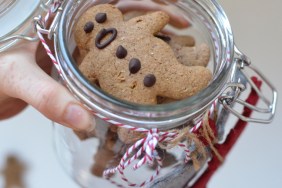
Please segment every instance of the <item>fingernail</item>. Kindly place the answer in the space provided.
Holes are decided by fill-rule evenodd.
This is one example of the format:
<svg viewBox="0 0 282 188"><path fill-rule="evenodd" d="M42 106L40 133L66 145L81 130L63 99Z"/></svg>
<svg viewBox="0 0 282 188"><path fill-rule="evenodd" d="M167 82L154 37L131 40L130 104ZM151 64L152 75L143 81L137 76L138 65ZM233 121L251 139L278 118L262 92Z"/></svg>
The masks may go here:
<svg viewBox="0 0 282 188"><path fill-rule="evenodd" d="M69 104L66 109L64 115L64 122L72 128L75 129L82 130L86 130L93 129L91 123L92 125L91 119L92 121L92 117L88 111L81 106L77 104Z"/></svg>

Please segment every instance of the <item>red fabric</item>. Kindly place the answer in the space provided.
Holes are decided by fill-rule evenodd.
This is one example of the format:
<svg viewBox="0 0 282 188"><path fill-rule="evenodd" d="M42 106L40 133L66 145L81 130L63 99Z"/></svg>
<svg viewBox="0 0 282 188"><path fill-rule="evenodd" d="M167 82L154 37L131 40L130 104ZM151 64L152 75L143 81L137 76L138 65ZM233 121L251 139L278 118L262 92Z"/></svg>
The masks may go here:
<svg viewBox="0 0 282 188"><path fill-rule="evenodd" d="M239 119L235 126L230 132L227 138L224 143L220 145L218 144L214 145L222 157L225 158L232 147L236 142L245 128L247 124L247 122L240 120ZM208 168L204 173L192 187L193 188L205 188L208 182L217 169L223 164L219 161L217 157L213 157L211 161L209 162L208 167ZM254 105L258 102L259 98L257 94L253 89L246 101L247 102L253 105ZM245 107L243 111L243 115L249 117L250 117L252 112L249 108ZM259 88L261 87L262 83L261 81L254 77L252 79L253 81L257 86Z"/></svg>

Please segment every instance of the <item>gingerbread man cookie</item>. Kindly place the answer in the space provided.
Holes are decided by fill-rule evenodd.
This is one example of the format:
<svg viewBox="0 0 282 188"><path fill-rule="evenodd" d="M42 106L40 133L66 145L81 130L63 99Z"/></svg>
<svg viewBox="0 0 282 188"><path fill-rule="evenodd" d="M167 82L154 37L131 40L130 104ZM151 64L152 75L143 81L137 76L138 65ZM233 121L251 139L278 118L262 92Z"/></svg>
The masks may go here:
<svg viewBox="0 0 282 188"><path fill-rule="evenodd" d="M166 35L159 34L155 36L163 40L169 44L174 52L175 55L178 61L183 64L189 66L205 66L209 63L210 57L210 49L208 45L204 43L201 44L196 46L195 43L195 39L191 36Z"/></svg>
<svg viewBox="0 0 282 188"><path fill-rule="evenodd" d="M108 93L120 99L141 104L156 104L158 96L166 97L177 100L186 98L195 94L207 86L212 76L210 71L204 67L198 66L188 67L178 62L173 51L167 43L161 39L154 36L161 31L169 21L169 17L166 13L159 11L145 15L136 17L124 22L122 13L112 5L106 4L91 7L80 19L76 27L75 36L79 49L86 49L88 53L79 67L82 73L90 80L94 83L98 83L101 88Z"/></svg>
<svg viewBox="0 0 282 188"><path fill-rule="evenodd" d="M9 155L6 161L6 164L2 172L0 170L0 174L3 174L3 178L5 182L4 188L24 188L26 187L24 179L24 175L27 169L25 164L21 162L18 158L18 157L11 155L10 157Z"/></svg>
<svg viewBox="0 0 282 188"><path fill-rule="evenodd" d="M185 65L190 66L202 66L206 67L208 65L210 58L210 49L208 45L204 43L201 44L197 46L185 46L179 45L181 44L173 41L169 42L172 47L173 50L178 61Z"/></svg>

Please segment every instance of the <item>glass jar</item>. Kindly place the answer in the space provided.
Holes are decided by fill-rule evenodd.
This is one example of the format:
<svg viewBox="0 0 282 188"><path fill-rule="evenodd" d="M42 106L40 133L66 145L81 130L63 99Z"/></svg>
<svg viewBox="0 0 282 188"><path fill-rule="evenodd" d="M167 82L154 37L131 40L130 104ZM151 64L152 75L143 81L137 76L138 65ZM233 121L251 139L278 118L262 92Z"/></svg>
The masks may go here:
<svg viewBox="0 0 282 188"><path fill-rule="evenodd" d="M55 138L55 145L60 160L67 172L83 187L94 187L99 186L112 187L116 186L125 187L131 186L160 187L183 187L192 182L205 164L212 156L212 146L197 144L197 140L190 137L180 138L177 143L172 144L176 137L183 133L190 132L197 129L203 125L207 117L215 116L215 110L219 117L214 119L217 143L222 143L227 132L225 126L230 112L245 121L251 121L261 123L270 123L274 115L277 97L277 93L269 81L256 69L250 65L250 60L242 53L235 46L230 24L223 10L215 0L184 1L152 1L148 0L92 1L59 1L60 5L57 9L56 15L50 29L42 28L45 34L54 38L56 57L61 80L73 94L79 100L93 113L93 123L97 126L93 132L85 133L75 131L54 123ZM111 3L121 8L127 7L135 11L140 11L140 7L145 7L149 8L148 12L152 10L164 10L189 22L191 27L179 29L172 27L166 28L169 33L192 35L197 40L196 44L203 42L209 45L211 55L208 67L213 72L213 79L207 87L195 95L186 99L166 104L152 105L141 105L120 100L106 93L88 81L78 69L78 65L73 56L76 49L73 29L79 17L90 7L102 3ZM255 107L243 101L251 87L255 90L264 103L264 107ZM122 127L130 130L129 134L137 133L136 143L125 143L118 138L116 127ZM243 117L237 103L259 113L258 118ZM260 91L253 82L249 74L255 75L264 81L267 91ZM189 160L189 155L199 147L203 147L202 153L198 152L195 160ZM112 169L113 173L105 177L103 173L107 169ZM139 170L132 169L136 163L142 164ZM195 161L198 162L198 167L194 169ZM141 11L146 12L146 8ZM149 147L154 143L154 147Z"/></svg>

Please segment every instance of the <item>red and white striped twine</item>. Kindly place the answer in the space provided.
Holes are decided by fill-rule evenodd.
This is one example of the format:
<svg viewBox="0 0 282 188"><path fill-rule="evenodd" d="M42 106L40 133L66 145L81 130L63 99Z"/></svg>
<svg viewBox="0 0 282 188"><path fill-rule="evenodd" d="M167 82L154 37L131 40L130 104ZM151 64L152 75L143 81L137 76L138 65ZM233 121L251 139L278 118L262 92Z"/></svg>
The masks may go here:
<svg viewBox="0 0 282 188"><path fill-rule="evenodd" d="M154 180L156 176L158 176L159 173L162 165L162 160L158 154L156 150L156 147L160 139L161 140L165 140L170 137L166 136L170 134L164 133L160 133L158 129L150 129L152 130L148 130L147 137L143 138L139 140L128 149L122 158L118 166L112 169L109 169L104 172L104 175L107 176L113 173L119 172L123 180L128 183L129 186L134 187L142 187L147 184ZM148 179L140 184L132 183L127 179L124 173L124 170L131 164L136 160L144 153L144 157L143 157L133 166L133 170L136 170L143 166L146 163L152 166L154 162L154 160L156 160L158 165L156 170L154 174ZM173 137L177 134L171 134L172 138ZM137 153L132 155L133 151ZM139 147L139 149L137 152L136 151ZM138 129L135 130L138 131ZM143 133L143 128L142 131Z"/></svg>
<svg viewBox="0 0 282 188"><path fill-rule="evenodd" d="M55 13L56 13L56 11L61 4L61 2L59 1L55 1L51 6L47 13L46 14L44 18L44 20L39 20L38 22L40 23L36 23L36 31L39 38L44 48L47 53L47 54L50 58L53 64L58 72L61 77L62 75L61 68L55 57L52 52L43 36L41 32L41 29L46 29L48 20L49 20L51 15Z"/></svg>
<svg viewBox="0 0 282 188"><path fill-rule="evenodd" d="M160 172L162 164L162 160L159 156L158 151L157 153L156 147L158 143L167 142L174 139L179 134L176 132L161 132L157 129L152 129L150 130L142 128L137 128L132 126L119 123L108 118L98 113L93 113L97 116L107 122L120 127L129 129L133 131L147 133L147 137L141 139L137 141L129 148L127 150L123 156L118 166L114 168L105 170L104 174L106 177L114 173L118 172L121 176L122 180L126 182L130 187L143 187L151 182L157 177ZM128 166L138 159L138 158L143 155L145 156L139 160L133 167L133 170L136 170L142 166L146 164L151 166L155 159L157 162L157 167L155 173L149 178L145 181L139 184L130 182L125 176L124 171ZM186 156L184 162L186 163L191 160L190 155L190 151L186 145L182 143L179 143L178 146L184 150ZM202 125L203 121L201 120L194 126L190 130L191 133L195 133ZM217 100L212 103L208 113L209 117L213 113L215 109L217 104ZM137 148L139 150L136 152Z"/></svg>
<svg viewBox="0 0 282 188"><path fill-rule="evenodd" d="M154 180L159 174L162 166L162 160L158 153L156 149L158 143L168 142L174 139L178 134L177 132L162 132L155 128L150 130L143 128L138 128L128 125L117 122L106 117L101 114L97 113L93 111L93 114L98 117L107 122L122 128L130 129L132 131L142 132L148 135L134 143L131 147L127 149L118 166L114 168L105 170L104 173L105 177L111 182L119 187L122 187L122 185L118 184L107 177L113 173L117 173L117 172L121 175L121 179L127 183L131 187L142 187L148 184ZM124 170L141 156L144 156L133 166L133 170L137 170L146 164L152 166L155 160L157 162L157 166L155 171L153 175L149 178L143 182L138 184L134 183L127 179ZM50 49L44 38L42 34L47 34L45 33L41 33L41 29L46 29L46 24L49 19L51 14L54 14L57 9L60 5L60 1L55 1L57 2L53 3L50 9L41 23L36 24L37 32L38 36L48 55L51 59L60 76L62 76L61 68L60 65ZM179 142L178 146L183 148L186 156L185 159L185 163L191 160L190 157L190 151L185 144ZM193 133L199 129L204 121L200 120L194 127L190 129L190 132ZM215 109L217 104L217 99L211 106L209 110L209 115L211 115Z"/></svg>

